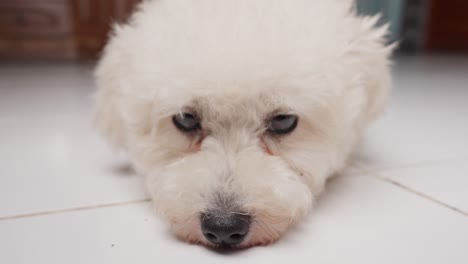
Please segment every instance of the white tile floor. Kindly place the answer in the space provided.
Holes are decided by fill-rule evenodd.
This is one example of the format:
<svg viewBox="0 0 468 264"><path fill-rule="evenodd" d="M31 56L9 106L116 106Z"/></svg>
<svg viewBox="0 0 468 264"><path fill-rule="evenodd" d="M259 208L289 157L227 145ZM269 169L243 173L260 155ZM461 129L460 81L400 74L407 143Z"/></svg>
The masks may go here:
<svg viewBox="0 0 468 264"><path fill-rule="evenodd" d="M90 94L93 90L91 68L86 65L0 65L0 263L216 263L222 262L251 263L436 263L468 264L468 57L399 58L395 67L395 89L386 115L368 130L361 148L356 157L355 166L348 174L332 179L313 214L276 244L228 254L220 254L198 246L187 245L173 238L164 222L152 213L140 177L134 175L127 166L125 159L112 153L92 129Z"/></svg>

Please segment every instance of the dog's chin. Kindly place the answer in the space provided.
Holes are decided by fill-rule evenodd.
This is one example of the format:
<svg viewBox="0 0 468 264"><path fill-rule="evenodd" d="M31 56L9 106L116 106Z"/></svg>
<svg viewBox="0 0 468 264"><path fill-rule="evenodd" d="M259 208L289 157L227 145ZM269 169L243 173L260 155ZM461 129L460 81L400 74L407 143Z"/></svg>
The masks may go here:
<svg viewBox="0 0 468 264"><path fill-rule="evenodd" d="M200 245L212 250L219 252L240 251L249 249L255 247L266 246L271 244L277 241L279 238L275 239L268 242L262 241L263 242L252 240L254 241L247 241L241 244L233 246L234 245L221 244L223 245L217 245L209 242L205 240L197 243L191 243L194 244Z"/></svg>
<svg viewBox="0 0 468 264"><path fill-rule="evenodd" d="M244 250L255 247L262 246L266 246L274 243L279 240L280 236L272 237L259 236L257 237L254 235L248 237L245 241L240 244L236 245L221 244L215 244L210 242L201 236L193 237L195 236L188 236L185 234L183 235L177 235L178 238L183 241L190 244L203 246L210 249L217 251L231 251Z"/></svg>

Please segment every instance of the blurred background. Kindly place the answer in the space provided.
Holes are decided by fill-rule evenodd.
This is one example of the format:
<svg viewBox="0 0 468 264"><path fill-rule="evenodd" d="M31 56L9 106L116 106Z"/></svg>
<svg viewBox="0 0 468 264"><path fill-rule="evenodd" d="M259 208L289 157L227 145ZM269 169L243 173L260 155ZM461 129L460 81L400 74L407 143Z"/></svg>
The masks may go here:
<svg viewBox="0 0 468 264"><path fill-rule="evenodd" d="M64 60L73 60L96 59L105 44L111 24L115 22L124 22L140 0L0 0L0 59L5 60L55 59ZM468 17L465 13L468 9L468 1L464 0L357 0L359 11L364 14L371 14L382 13L382 23L390 21L391 31L390 40L401 40L400 52L413 53L440 52L468 52Z"/></svg>

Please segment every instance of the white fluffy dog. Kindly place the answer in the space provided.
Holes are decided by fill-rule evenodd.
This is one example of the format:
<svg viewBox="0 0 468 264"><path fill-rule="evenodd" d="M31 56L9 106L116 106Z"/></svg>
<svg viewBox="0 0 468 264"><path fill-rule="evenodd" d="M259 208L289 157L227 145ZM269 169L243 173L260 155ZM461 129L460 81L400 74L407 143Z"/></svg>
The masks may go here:
<svg viewBox="0 0 468 264"><path fill-rule="evenodd" d="M268 244L276 240L295 222L306 214L323 188L327 178L343 168L364 127L382 111L389 86L389 58L392 48L384 44L387 27L376 28L377 17L358 17L350 0L152 0L142 3L128 25L117 26L97 70L98 89L96 99L98 127L113 144L128 151L135 169L146 177L148 188L156 208L170 223L177 236L184 240L214 247L225 246L239 248Z"/></svg>

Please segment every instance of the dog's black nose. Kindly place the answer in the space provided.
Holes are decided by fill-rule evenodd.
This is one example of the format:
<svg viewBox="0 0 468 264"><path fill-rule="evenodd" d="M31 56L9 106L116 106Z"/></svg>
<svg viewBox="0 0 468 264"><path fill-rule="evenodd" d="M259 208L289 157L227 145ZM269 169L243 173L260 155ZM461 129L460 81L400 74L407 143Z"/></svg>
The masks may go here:
<svg viewBox="0 0 468 264"><path fill-rule="evenodd" d="M241 214L223 213L207 213L201 215L201 228L204 235L207 240L214 244L224 246L233 246L241 243L249 232L250 220L250 216Z"/></svg>

